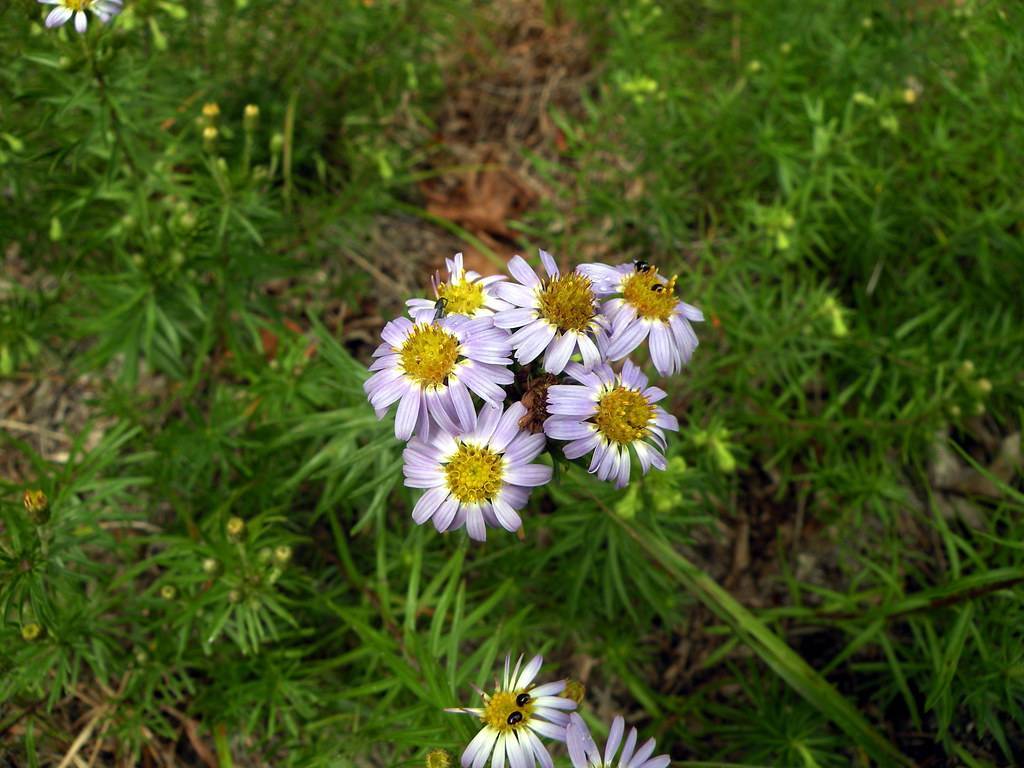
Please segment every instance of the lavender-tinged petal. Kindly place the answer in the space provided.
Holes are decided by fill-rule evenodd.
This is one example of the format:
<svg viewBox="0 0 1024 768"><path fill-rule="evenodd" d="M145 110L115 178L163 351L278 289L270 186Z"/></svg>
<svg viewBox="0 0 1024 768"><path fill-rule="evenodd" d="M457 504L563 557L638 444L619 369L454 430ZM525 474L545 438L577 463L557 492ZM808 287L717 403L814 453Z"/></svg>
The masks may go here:
<svg viewBox="0 0 1024 768"><path fill-rule="evenodd" d="M641 440L637 440L631 444L637 456L641 466L642 471L645 475L649 471L652 461L652 455L655 450Z"/></svg>
<svg viewBox="0 0 1024 768"><path fill-rule="evenodd" d="M478 505L471 505L466 508L466 526L469 537L476 541L486 541L486 527L482 511Z"/></svg>
<svg viewBox="0 0 1024 768"><path fill-rule="evenodd" d="M558 266L551 254L541 249L540 248L539 253L542 264L549 277L551 278L560 277L560 272Z"/></svg>
<svg viewBox="0 0 1024 768"><path fill-rule="evenodd" d="M403 377L400 377L387 383L375 392L369 401L376 411L385 410L393 403L407 396L414 389L408 380Z"/></svg>
<svg viewBox="0 0 1024 768"><path fill-rule="evenodd" d="M674 431L678 431L679 425L677 418L658 407L655 411L655 415L654 420L656 425L661 428Z"/></svg>
<svg viewBox="0 0 1024 768"><path fill-rule="evenodd" d="M502 452L521 431L519 424L520 420L526 415L526 407L518 402L511 405L501 417L490 440L490 448L498 453Z"/></svg>
<svg viewBox="0 0 1024 768"><path fill-rule="evenodd" d="M472 436L480 441L485 445L489 443L495 429L499 423L503 412L501 405L497 404L484 403L480 410L477 421L477 426Z"/></svg>
<svg viewBox="0 0 1024 768"><path fill-rule="evenodd" d="M396 354L389 354L378 358L373 361L368 369L370 372L374 372L390 368L396 369L400 359L400 356Z"/></svg>
<svg viewBox="0 0 1024 768"><path fill-rule="evenodd" d="M565 679L534 686L530 691L531 696L535 698L545 696L556 696L564 691L566 683Z"/></svg>
<svg viewBox="0 0 1024 768"><path fill-rule="evenodd" d="M656 403L667 397L667 392L660 388L655 386L648 387L642 391L643 396L652 404Z"/></svg>
<svg viewBox="0 0 1024 768"><path fill-rule="evenodd" d="M463 382L452 376L449 382L448 390L454 413L464 433L469 433L475 430L477 425L477 417L470 393Z"/></svg>
<svg viewBox="0 0 1024 768"><path fill-rule="evenodd" d="M616 488L622 488L628 484L630 477L630 467L631 469L630 455L627 449L623 449L619 452L618 459L619 463L617 469Z"/></svg>
<svg viewBox="0 0 1024 768"><path fill-rule="evenodd" d="M530 464L517 466L508 467L505 472L504 481L513 485L517 485L527 487L535 487L544 485L550 481L552 474L552 468L542 465Z"/></svg>
<svg viewBox="0 0 1024 768"><path fill-rule="evenodd" d="M609 480L614 474L617 467L619 451L617 445L610 445L597 469L597 475L600 480L605 481Z"/></svg>
<svg viewBox="0 0 1024 768"><path fill-rule="evenodd" d="M428 520L437 510L440 505L448 498L449 494L447 487L440 486L427 490L419 499L413 509L412 514L412 518L416 524L422 524Z"/></svg>
<svg viewBox="0 0 1024 768"><path fill-rule="evenodd" d="M67 22L71 17L73 13L71 10L65 7L56 7L48 14L44 24L48 28L53 28L61 25Z"/></svg>
<svg viewBox="0 0 1024 768"><path fill-rule="evenodd" d="M505 282L497 284L494 289L495 294L501 299L509 303L515 307L526 308L535 308L538 304L538 297L533 289L517 283Z"/></svg>
<svg viewBox="0 0 1024 768"><path fill-rule="evenodd" d="M648 759L654 751L655 745L655 740L650 738L639 747L634 755L628 763L623 765L623 768L636 768Z"/></svg>
<svg viewBox="0 0 1024 768"><path fill-rule="evenodd" d="M566 727L534 719L530 724L530 728L543 736L556 741L565 741ZM575 768L584 768L582 767L574 764Z"/></svg>
<svg viewBox="0 0 1024 768"><path fill-rule="evenodd" d="M538 709L549 708L560 710L574 710L577 706L576 702L568 698L557 696L538 696L533 699L534 704Z"/></svg>
<svg viewBox="0 0 1024 768"><path fill-rule="evenodd" d="M506 751L510 768L530 768L526 753L514 730L508 734L505 741Z"/></svg>
<svg viewBox="0 0 1024 768"><path fill-rule="evenodd" d="M513 683L513 689L518 690L524 689L534 680L542 665L543 661L543 657L538 654L531 658L518 677Z"/></svg>
<svg viewBox="0 0 1024 768"><path fill-rule="evenodd" d="M589 367L571 361L565 368L565 373L573 379L586 387L595 388L599 388L601 384L601 379L593 372L599 365Z"/></svg>
<svg viewBox="0 0 1024 768"><path fill-rule="evenodd" d="M684 319L678 316L673 316L669 322L674 340L681 352L684 362L688 362L698 345L699 341L690 324Z"/></svg>
<svg viewBox="0 0 1024 768"><path fill-rule="evenodd" d="M395 419L395 434L399 439L407 440L412 436L418 417L423 398L422 392L417 388L409 388L400 400Z"/></svg>
<svg viewBox="0 0 1024 768"><path fill-rule="evenodd" d="M695 322L702 322L706 319L703 313L699 308L680 301L675 307L675 311L683 315L689 320Z"/></svg>
<svg viewBox="0 0 1024 768"><path fill-rule="evenodd" d="M496 312L494 316L494 322L497 327L508 329L515 329L529 324L539 318L537 310L533 308L525 307L520 307Z"/></svg>
<svg viewBox="0 0 1024 768"><path fill-rule="evenodd" d="M544 369L547 373L555 375L559 374L563 371L571 356L576 346L577 335L572 332L566 332L559 337L547 348L544 360Z"/></svg>
<svg viewBox="0 0 1024 768"><path fill-rule="evenodd" d="M486 401L496 403L502 403L506 396L505 391L494 382L496 368L482 364L464 363L458 367L452 378L458 378L472 391Z"/></svg>
<svg viewBox="0 0 1024 768"><path fill-rule="evenodd" d="M616 752L621 743L624 731L624 720L621 715L617 715L614 719L610 729L604 753L604 764L611 765Z"/></svg>
<svg viewBox="0 0 1024 768"><path fill-rule="evenodd" d="M600 444L600 438L595 430L587 437L567 443L563 448L563 452L567 459L572 460L580 458L595 449Z"/></svg>
<svg viewBox="0 0 1024 768"><path fill-rule="evenodd" d="M531 489L507 484L503 484L496 498L500 498L516 511L525 507L529 499Z"/></svg>
<svg viewBox="0 0 1024 768"><path fill-rule="evenodd" d="M453 496L449 496L439 507L433 515L433 522L438 532L443 533L458 527L455 523L457 516L461 506L459 501Z"/></svg>
<svg viewBox="0 0 1024 768"><path fill-rule="evenodd" d="M610 321L609 329L613 336L617 335L628 326L638 321L638 316L636 308L628 303L624 303L622 307L614 317L606 316Z"/></svg>
<svg viewBox="0 0 1024 768"><path fill-rule="evenodd" d="M651 358L657 370L664 376L669 376L675 373L671 351L671 335L667 326L661 323L656 323L651 327L650 336L650 344Z"/></svg>
<svg viewBox="0 0 1024 768"><path fill-rule="evenodd" d="M637 768L667 768L671 763L671 758L667 755L663 755L653 758L637 766Z"/></svg>
<svg viewBox="0 0 1024 768"><path fill-rule="evenodd" d="M601 362L601 355L597 345L592 341L590 337L584 334L580 334L577 339L580 352L582 356L584 366L590 368Z"/></svg>
<svg viewBox="0 0 1024 768"><path fill-rule="evenodd" d="M474 763L479 752L483 751L485 754L489 754L499 733L488 727L483 727L471 741L464 751L461 757L461 764L463 768L470 768Z"/></svg>
<svg viewBox="0 0 1024 768"><path fill-rule="evenodd" d="M624 768L629 762L632 757L635 747L637 739L637 733L636 728L631 728L627 737L621 753L619 757L619 767Z"/></svg>
<svg viewBox="0 0 1024 768"><path fill-rule="evenodd" d="M546 436L541 433L534 434L522 432L507 447L504 454L506 465L511 466L526 464L534 459L543 451L546 444Z"/></svg>
<svg viewBox="0 0 1024 768"><path fill-rule="evenodd" d="M648 382L647 378L640 369L631 360L626 360L623 365L620 375L622 383L627 387L632 389L641 390L646 386Z"/></svg>
<svg viewBox="0 0 1024 768"><path fill-rule="evenodd" d="M525 286L532 287L539 284L540 280L530 265L519 255L515 255L508 263L508 268L513 277Z"/></svg>
<svg viewBox="0 0 1024 768"><path fill-rule="evenodd" d="M590 424L584 423L575 417L549 416L544 423L544 433L550 438L559 440L572 441L583 439L593 434L595 428Z"/></svg>
<svg viewBox="0 0 1024 768"><path fill-rule="evenodd" d="M593 453L590 464L587 471L592 474L597 472L605 457L612 449L611 444L600 440Z"/></svg>
<svg viewBox="0 0 1024 768"><path fill-rule="evenodd" d="M492 507L495 515L502 528L510 532L514 532L520 528L522 524L521 518L515 510L499 495L492 500Z"/></svg>
<svg viewBox="0 0 1024 768"><path fill-rule="evenodd" d="M541 768L554 768L553 760L538 738L528 729L522 730L528 743Z"/></svg>
<svg viewBox="0 0 1024 768"><path fill-rule="evenodd" d="M606 357L610 360L618 360L629 354L641 344L651 330L651 325L642 321L637 321L624 329L620 334L612 336L606 351Z"/></svg>
<svg viewBox="0 0 1024 768"><path fill-rule="evenodd" d="M545 349L556 333L556 328L542 321L537 321L544 324L541 328L535 329L516 350L515 357L518 362L525 365L536 359ZM527 327L532 329L537 323Z"/></svg>
<svg viewBox="0 0 1024 768"><path fill-rule="evenodd" d="M400 347L409 333L413 328L413 322L406 318L400 317L391 321L384 326L381 335L382 339L395 347Z"/></svg>

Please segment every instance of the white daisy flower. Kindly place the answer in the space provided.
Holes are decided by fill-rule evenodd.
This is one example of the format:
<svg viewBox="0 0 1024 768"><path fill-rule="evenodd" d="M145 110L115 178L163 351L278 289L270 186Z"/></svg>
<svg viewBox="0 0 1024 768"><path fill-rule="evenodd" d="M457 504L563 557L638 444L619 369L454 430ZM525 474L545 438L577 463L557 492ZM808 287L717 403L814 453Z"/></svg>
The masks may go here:
<svg viewBox="0 0 1024 768"><path fill-rule="evenodd" d="M84 33L87 29L88 22L86 11L93 13L104 23L108 22L122 10L123 0L37 0L42 4L55 6L46 17L45 24L47 28L53 28L61 26L74 17L74 25L77 32Z"/></svg>
<svg viewBox="0 0 1024 768"><path fill-rule="evenodd" d="M616 765L615 756L622 741L624 730L624 719L617 715L613 721L603 755L599 750L582 718L573 712L569 717L566 733L566 741L572 763L574 768L612 768ZM630 729L617 763L618 768L667 768L672 760L667 754L651 758L656 742L652 737L636 750L637 732L635 727Z"/></svg>
<svg viewBox="0 0 1024 768"><path fill-rule="evenodd" d="M484 277L474 271L464 269L463 253L456 253L453 259L446 259L448 275L447 281L441 282L439 273L435 275L432 281L436 300L443 300L443 310L450 315L463 315L471 317L481 317L490 316L499 311L512 308L510 304L497 297L494 285L506 279L502 275ZM435 314L437 302L422 298L414 298L406 302L411 316L415 322L430 322Z"/></svg>
<svg viewBox="0 0 1024 768"><path fill-rule="evenodd" d="M528 364L544 352L544 370L552 375L561 373L577 348L586 366L590 367L602 360L598 345L603 345L606 334L606 324L598 309L598 292L589 277L578 270L562 275L550 253L541 250L539 254L548 277L541 279L521 256L514 256L509 263L509 271L518 282L500 282L495 289L499 297L512 304L515 308L497 312L494 317L495 326L517 330L510 339L518 362Z"/></svg>
<svg viewBox="0 0 1024 768"><path fill-rule="evenodd" d="M495 680L495 691L490 694L480 691L484 704L483 708L450 708L448 712L470 714L479 718L484 725L462 754L461 762L462 768L482 768L492 754L491 768L504 768L507 760L508 768L532 768L538 764L544 768L553 768L553 761L537 735L564 742L568 712L576 708L576 702L558 695L565 689L565 680L535 686L531 684L542 666L542 656L536 655L521 671L522 655L510 673L510 656L506 657L501 685Z"/></svg>
<svg viewBox="0 0 1024 768"><path fill-rule="evenodd" d="M395 424L395 437L407 441L415 431L423 438L429 438L432 424L442 426L450 432L476 423L476 415L470 392L487 402L502 403L507 396L502 386L513 383L514 375L508 370L510 349L507 331L494 327L488 318L472 319L460 316L448 316L433 322L415 322L402 316L388 323L381 332L383 342L373 353L374 360L368 369L375 374L364 383L364 390L380 419L391 405L399 401Z"/></svg>
<svg viewBox="0 0 1024 768"><path fill-rule="evenodd" d="M605 351L608 360L615 361L625 357L649 337L651 359L660 374L667 376L678 373L689 360L698 345L698 340L690 323L704 321L703 313L697 308L679 300L674 294L677 276L667 279L659 274L656 268L643 261L613 267L602 264L583 264L577 269L589 277L602 292L622 294L604 303L602 311L610 325L610 339Z"/></svg>
<svg viewBox="0 0 1024 768"><path fill-rule="evenodd" d="M568 441L563 450L567 458L574 460L594 452L588 470L603 481L613 481L619 489L628 483L630 475L630 447L637 457L644 474L653 466L664 471L666 464L664 454L666 443L664 429L678 431L678 420L655 403L667 397L665 391L648 385L648 379L639 368L627 360L618 374L604 362L589 370L575 363L566 366L567 375L579 384L555 384L548 388L546 406L549 416L544 423L544 432L552 439Z"/></svg>

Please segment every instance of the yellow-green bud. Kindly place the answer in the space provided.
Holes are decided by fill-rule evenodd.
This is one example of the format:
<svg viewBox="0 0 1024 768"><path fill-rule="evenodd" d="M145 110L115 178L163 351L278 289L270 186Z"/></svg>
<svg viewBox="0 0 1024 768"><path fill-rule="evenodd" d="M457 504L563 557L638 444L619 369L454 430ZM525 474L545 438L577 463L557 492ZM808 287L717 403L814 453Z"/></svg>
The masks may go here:
<svg viewBox="0 0 1024 768"><path fill-rule="evenodd" d="M167 600L172 600L176 597L177 593L176 588L172 585L165 585L160 588L160 593L161 597Z"/></svg>
<svg viewBox="0 0 1024 768"><path fill-rule="evenodd" d="M913 88L909 88L904 89L902 93L902 97L905 103L912 104L916 102L917 98L917 92Z"/></svg>
<svg viewBox="0 0 1024 768"><path fill-rule="evenodd" d="M212 151L214 149L219 133L218 129L212 125L208 125L203 130L202 136L204 148L208 151Z"/></svg>
<svg viewBox="0 0 1024 768"><path fill-rule="evenodd" d="M274 550L274 558L277 563L282 566L286 564L291 560L293 552L292 548L287 545L279 545Z"/></svg>
<svg viewBox="0 0 1024 768"><path fill-rule="evenodd" d="M790 239L786 233L780 231L776 235L776 248L781 251L784 251L789 249L791 245Z"/></svg>
<svg viewBox="0 0 1024 768"><path fill-rule="evenodd" d="M195 227L197 222L196 217L192 212L185 212L180 215L178 221L179 225L183 231L188 232L192 231Z"/></svg>
<svg viewBox="0 0 1024 768"><path fill-rule="evenodd" d="M971 360L967 359L961 363L957 370L957 374L960 378L965 380L971 378L975 371L975 365Z"/></svg>
<svg viewBox="0 0 1024 768"><path fill-rule="evenodd" d="M731 473L735 471L737 466L736 460L729 447L718 435L714 435L709 442L709 446L712 452L713 457L720 471L724 473Z"/></svg>
<svg viewBox="0 0 1024 768"><path fill-rule="evenodd" d="M284 139L283 135L279 133L275 133L271 138L270 143L270 150L272 154L278 154L282 151L284 144Z"/></svg>
<svg viewBox="0 0 1024 768"><path fill-rule="evenodd" d="M455 761L453 755L445 749L438 748L429 751L425 758L425 764L426 768L453 768Z"/></svg>
<svg viewBox="0 0 1024 768"><path fill-rule="evenodd" d="M986 410L985 404L979 401L974 403L973 410L974 414L979 416L985 414Z"/></svg>
<svg viewBox="0 0 1024 768"><path fill-rule="evenodd" d="M863 17L861 20L861 25L864 29L869 30L873 28L873 19L870 17Z"/></svg>
<svg viewBox="0 0 1024 768"><path fill-rule="evenodd" d="M169 261L172 267L179 268L185 264L186 258L185 254L180 249L173 249L169 255Z"/></svg>
<svg viewBox="0 0 1024 768"><path fill-rule="evenodd" d="M43 631L42 627L37 623L31 622L21 627L21 637L27 642L31 642L39 638Z"/></svg>
<svg viewBox="0 0 1024 768"><path fill-rule="evenodd" d="M57 216L53 216L51 219L49 231L49 236L52 241L56 242L61 240L63 235L63 230L61 222Z"/></svg>
<svg viewBox="0 0 1024 768"><path fill-rule="evenodd" d="M748 73L755 74L759 72L763 69L763 65L759 60L755 59L751 60L747 66Z"/></svg>
<svg viewBox="0 0 1024 768"><path fill-rule="evenodd" d="M781 44L779 50L782 55L788 55L792 50L792 44L788 41Z"/></svg>
<svg viewBox="0 0 1024 768"><path fill-rule="evenodd" d="M208 120L215 120L220 114L220 106L215 102L208 102L203 105L202 110L203 116Z"/></svg>
<svg viewBox="0 0 1024 768"><path fill-rule="evenodd" d="M213 558L205 558L202 562L202 570L209 575L215 575L219 570L220 566L218 561Z"/></svg>
<svg viewBox="0 0 1024 768"><path fill-rule="evenodd" d="M948 407L948 412L951 417L955 419L960 418L962 414L962 410L959 405L954 403Z"/></svg>
<svg viewBox="0 0 1024 768"><path fill-rule="evenodd" d="M564 697L576 702L577 706L581 705L584 699L586 690L585 686L580 682L574 679L570 678L566 680L565 688L560 696Z"/></svg>
<svg viewBox="0 0 1024 768"><path fill-rule="evenodd" d="M226 528L226 532L229 538L234 541L240 541L244 536L246 529L246 523L242 518L235 516L227 520Z"/></svg>
<svg viewBox="0 0 1024 768"><path fill-rule="evenodd" d="M258 560L262 563L267 563L271 560L272 556L272 550L268 547L263 547L258 551L257 556Z"/></svg>
<svg viewBox="0 0 1024 768"><path fill-rule="evenodd" d="M237 589L233 589L228 592L227 596L230 603L237 603L241 600L242 596L241 592Z"/></svg>
<svg viewBox="0 0 1024 768"><path fill-rule="evenodd" d="M258 122L260 111L258 106L254 104L247 104L244 109L244 127L250 131L254 130Z"/></svg>
<svg viewBox="0 0 1024 768"><path fill-rule="evenodd" d="M974 383L980 397L984 397L989 395L992 390L992 384L990 380L984 377L979 379Z"/></svg>
<svg viewBox="0 0 1024 768"><path fill-rule="evenodd" d="M49 500L42 490L37 489L24 491L22 500L27 516L32 523L36 525L42 525L49 521L50 515Z"/></svg>

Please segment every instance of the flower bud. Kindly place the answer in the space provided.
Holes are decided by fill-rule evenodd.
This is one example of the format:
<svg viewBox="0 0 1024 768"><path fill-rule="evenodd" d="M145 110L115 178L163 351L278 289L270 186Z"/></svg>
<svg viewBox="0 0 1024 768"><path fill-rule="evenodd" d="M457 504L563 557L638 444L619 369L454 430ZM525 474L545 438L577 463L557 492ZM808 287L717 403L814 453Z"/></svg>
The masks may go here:
<svg viewBox="0 0 1024 768"><path fill-rule="evenodd" d="M208 125L203 130L202 134L204 150L212 152L215 146L219 133L218 129L212 125Z"/></svg>
<svg viewBox="0 0 1024 768"><path fill-rule="evenodd" d="M227 537L233 541L240 541L244 536L246 529L245 521L242 518L234 516L227 521L226 528Z"/></svg>
<svg viewBox="0 0 1024 768"><path fill-rule="evenodd" d="M176 597L177 593L176 588L172 585L168 585L161 586L160 591L160 596L166 600L172 600Z"/></svg>
<svg viewBox="0 0 1024 768"><path fill-rule="evenodd" d="M63 235L63 230L61 222L57 216L53 216L50 223L49 234L51 241L56 242L61 240Z"/></svg>
<svg viewBox="0 0 1024 768"><path fill-rule="evenodd" d="M220 114L220 106L215 102L208 102L203 105L202 110L202 114L207 120L212 121L218 118Z"/></svg>
<svg viewBox="0 0 1024 768"><path fill-rule="evenodd" d="M243 120L245 129L252 132L256 127L258 123L260 112L259 107L254 104L247 104L244 109L244 116Z"/></svg>
<svg viewBox="0 0 1024 768"><path fill-rule="evenodd" d="M209 575L214 575L219 571L220 565L216 559L212 558L205 558L202 562L202 568L203 572Z"/></svg>
<svg viewBox="0 0 1024 768"><path fill-rule="evenodd" d="M624 519L630 520L635 518L639 507L639 484L630 485L625 494L615 505L614 510L618 515Z"/></svg>
<svg viewBox="0 0 1024 768"><path fill-rule="evenodd" d="M283 135L279 133L275 133L271 138L270 143L270 150L272 154L278 154L282 151L284 143L284 139Z"/></svg>
<svg viewBox="0 0 1024 768"><path fill-rule="evenodd" d="M293 552L291 547L287 545L279 545L274 550L274 560L281 566L286 565L291 560Z"/></svg>
<svg viewBox="0 0 1024 768"><path fill-rule="evenodd" d="M585 696L586 689L582 683L574 679L569 678L566 681L565 687L561 695L566 698L576 702L577 706L581 705Z"/></svg>
<svg viewBox="0 0 1024 768"><path fill-rule="evenodd" d="M21 627L21 637L27 642L31 642L39 638L43 631L42 627L37 623L31 622Z"/></svg>
<svg viewBox="0 0 1024 768"><path fill-rule="evenodd" d="M22 500L27 516L32 523L37 526L45 524L49 520L50 516L49 500L42 490L37 489L24 491Z"/></svg>
<svg viewBox="0 0 1024 768"><path fill-rule="evenodd" d="M242 595L240 591L236 589L233 589L228 592L227 596L230 603L237 603L241 601Z"/></svg>
<svg viewBox="0 0 1024 768"><path fill-rule="evenodd" d="M972 378L975 371L975 365L971 360L967 359L961 363L957 370L957 376L963 380L965 380Z"/></svg>
<svg viewBox="0 0 1024 768"><path fill-rule="evenodd" d="M451 753L444 749L433 749L427 753L425 760L425 768L452 768L455 764L454 758Z"/></svg>

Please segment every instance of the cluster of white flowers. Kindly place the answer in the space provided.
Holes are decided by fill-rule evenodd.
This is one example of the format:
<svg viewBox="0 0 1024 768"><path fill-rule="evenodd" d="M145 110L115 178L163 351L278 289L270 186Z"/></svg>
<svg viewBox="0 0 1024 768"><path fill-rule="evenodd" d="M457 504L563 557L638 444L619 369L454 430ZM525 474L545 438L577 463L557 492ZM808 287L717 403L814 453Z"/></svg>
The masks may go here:
<svg viewBox="0 0 1024 768"><path fill-rule="evenodd" d="M537 765L553 768L553 762L540 737L566 743L573 768L667 768L671 759L666 755L652 757L655 747L654 738L638 746L637 730L631 728L623 743L624 721L620 715L613 720L604 752L599 751L583 719L575 711L578 701L565 695L567 681L563 680L537 685L533 682L542 667L542 656L536 655L523 667L522 655L511 669L511 656L506 656L502 681L496 679L493 693L480 692L484 706L472 708L453 708L445 711L474 715L484 725L462 753L461 762L462 768L482 768L490 757L492 768L532 768Z"/></svg>
<svg viewBox="0 0 1024 768"><path fill-rule="evenodd" d="M539 251L544 274L540 277L522 257L514 256L507 265L513 280L466 271L461 253L447 261L447 278L434 277L434 300L419 298L408 301L409 315L386 323L364 390L380 418L396 403L395 435L408 443L404 468L406 486L425 490L411 514L418 525L431 520L440 533L465 527L471 539L485 540L487 527L518 531L531 489L551 480L552 468L534 461L551 440L561 441L566 459L586 461L589 471L621 488L629 482L634 456L644 474L652 468L665 469L666 430L678 431L678 420L657 404L668 395L629 360L613 367L647 340L653 365L664 377L680 372L699 343L690 323L703 320L702 312L676 297L677 277L666 278L644 261L620 265L584 264L564 274L549 253Z"/></svg>

